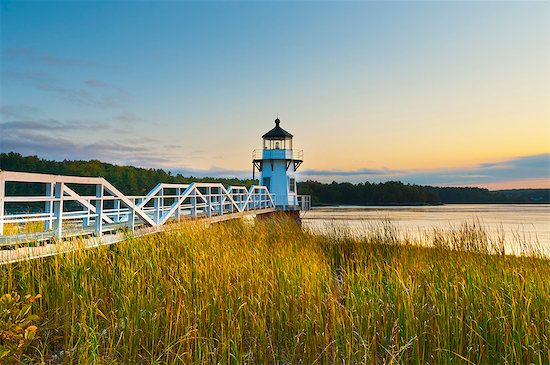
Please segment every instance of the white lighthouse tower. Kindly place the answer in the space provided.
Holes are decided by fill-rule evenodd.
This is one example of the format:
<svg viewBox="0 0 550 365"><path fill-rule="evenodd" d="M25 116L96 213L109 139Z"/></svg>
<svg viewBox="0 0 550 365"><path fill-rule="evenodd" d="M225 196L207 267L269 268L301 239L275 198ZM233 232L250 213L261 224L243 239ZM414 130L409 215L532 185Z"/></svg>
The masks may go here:
<svg viewBox="0 0 550 365"><path fill-rule="evenodd" d="M263 142L263 147L261 151L255 150L253 154L253 178L255 178L255 170L257 169L260 173L260 184L267 187L274 196L274 201L277 208L284 210L299 210L296 180L296 171L303 161L302 159L303 153L302 151L293 150L292 139L294 136L280 127L280 121L277 117L275 121L275 127L262 136Z"/></svg>

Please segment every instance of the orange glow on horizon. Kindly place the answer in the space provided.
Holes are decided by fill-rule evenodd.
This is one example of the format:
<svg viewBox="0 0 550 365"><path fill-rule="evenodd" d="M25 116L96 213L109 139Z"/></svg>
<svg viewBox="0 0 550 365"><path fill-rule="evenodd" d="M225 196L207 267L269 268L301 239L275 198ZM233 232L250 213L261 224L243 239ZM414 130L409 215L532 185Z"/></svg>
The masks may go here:
<svg viewBox="0 0 550 365"><path fill-rule="evenodd" d="M470 185L473 187L486 188L490 190L495 190L518 189L550 189L550 179L516 179L518 180L513 180L494 183L476 184Z"/></svg>

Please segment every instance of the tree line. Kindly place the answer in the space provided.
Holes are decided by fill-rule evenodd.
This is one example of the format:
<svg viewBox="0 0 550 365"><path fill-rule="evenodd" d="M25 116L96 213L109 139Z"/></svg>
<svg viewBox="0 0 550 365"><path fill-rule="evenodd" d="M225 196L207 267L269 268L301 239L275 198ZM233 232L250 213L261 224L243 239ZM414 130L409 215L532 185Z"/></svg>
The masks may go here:
<svg viewBox="0 0 550 365"><path fill-rule="evenodd" d="M298 184L299 193L312 195L312 204L317 205L430 205L449 203L550 203L550 189L524 189L491 191L485 188L469 187L437 187L408 184L397 181L392 181L380 183L374 183L368 182L355 184L344 182L321 183L316 181L306 181Z"/></svg>
<svg viewBox="0 0 550 365"><path fill-rule="evenodd" d="M36 156L23 156L18 153L0 153L0 169L13 171L43 173L63 175L94 177L103 177L126 195L145 195L159 183L179 183L184 184L192 182L221 182L226 186L237 185L251 186L254 182L250 179L224 178L204 177L200 178L191 176L187 177L160 169L149 169L130 166L121 166L94 160L85 161L79 160L73 160L55 161L42 159ZM6 188L8 194L18 194L15 189L22 189L26 187L13 185ZM43 193L38 186L27 187L30 192Z"/></svg>
<svg viewBox="0 0 550 365"><path fill-rule="evenodd" d="M313 205L429 205L447 203L550 203L550 189L531 189L490 191L484 188L464 187L437 187L408 184L397 181L392 181L381 183L323 183L310 180L298 183L299 194L311 195ZM160 182L170 183L211 182L220 182L227 186L232 185L243 185L248 187L259 182L257 180L247 179L184 176L160 169L149 169L130 166L121 166L94 160L87 161L75 160L54 161L42 159L36 156L23 156L18 153L0 153L0 169L6 170L80 176L102 176L126 195L144 195ZM18 186L12 185L6 187L8 194L31 193L42 193L41 188L36 186ZM22 191L16 189L27 189Z"/></svg>

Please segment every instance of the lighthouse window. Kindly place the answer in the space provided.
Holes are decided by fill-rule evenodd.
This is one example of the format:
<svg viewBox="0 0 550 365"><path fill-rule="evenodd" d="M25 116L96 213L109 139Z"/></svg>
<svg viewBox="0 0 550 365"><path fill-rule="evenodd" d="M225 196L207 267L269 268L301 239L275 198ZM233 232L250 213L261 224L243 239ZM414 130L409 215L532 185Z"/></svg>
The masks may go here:
<svg viewBox="0 0 550 365"><path fill-rule="evenodd" d="M295 193L296 189L296 185L295 178L289 178L289 192L294 193Z"/></svg>
<svg viewBox="0 0 550 365"><path fill-rule="evenodd" d="M280 143L277 141L275 145L275 149L280 149Z"/></svg>
<svg viewBox="0 0 550 365"><path fill-rule="evenodd" d="M270 177L265 177L264 176L262 185L268 187L266 188L270 189Z"/></svg>

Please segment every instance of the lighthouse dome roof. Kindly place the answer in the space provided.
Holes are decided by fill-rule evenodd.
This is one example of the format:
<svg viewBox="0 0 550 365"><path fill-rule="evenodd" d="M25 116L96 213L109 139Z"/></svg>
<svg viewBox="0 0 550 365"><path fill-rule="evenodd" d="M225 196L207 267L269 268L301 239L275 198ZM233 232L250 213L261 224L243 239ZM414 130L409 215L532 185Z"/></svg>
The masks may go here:
<svg viewBox="0 0 550 365"><path fill-rule="evenodd" d="M262 138L266 139L270 139L291 138L294 136L279 126L280 122L279 118L278 117L275 121L276 126L272 129L263 135Z"/></svg>

